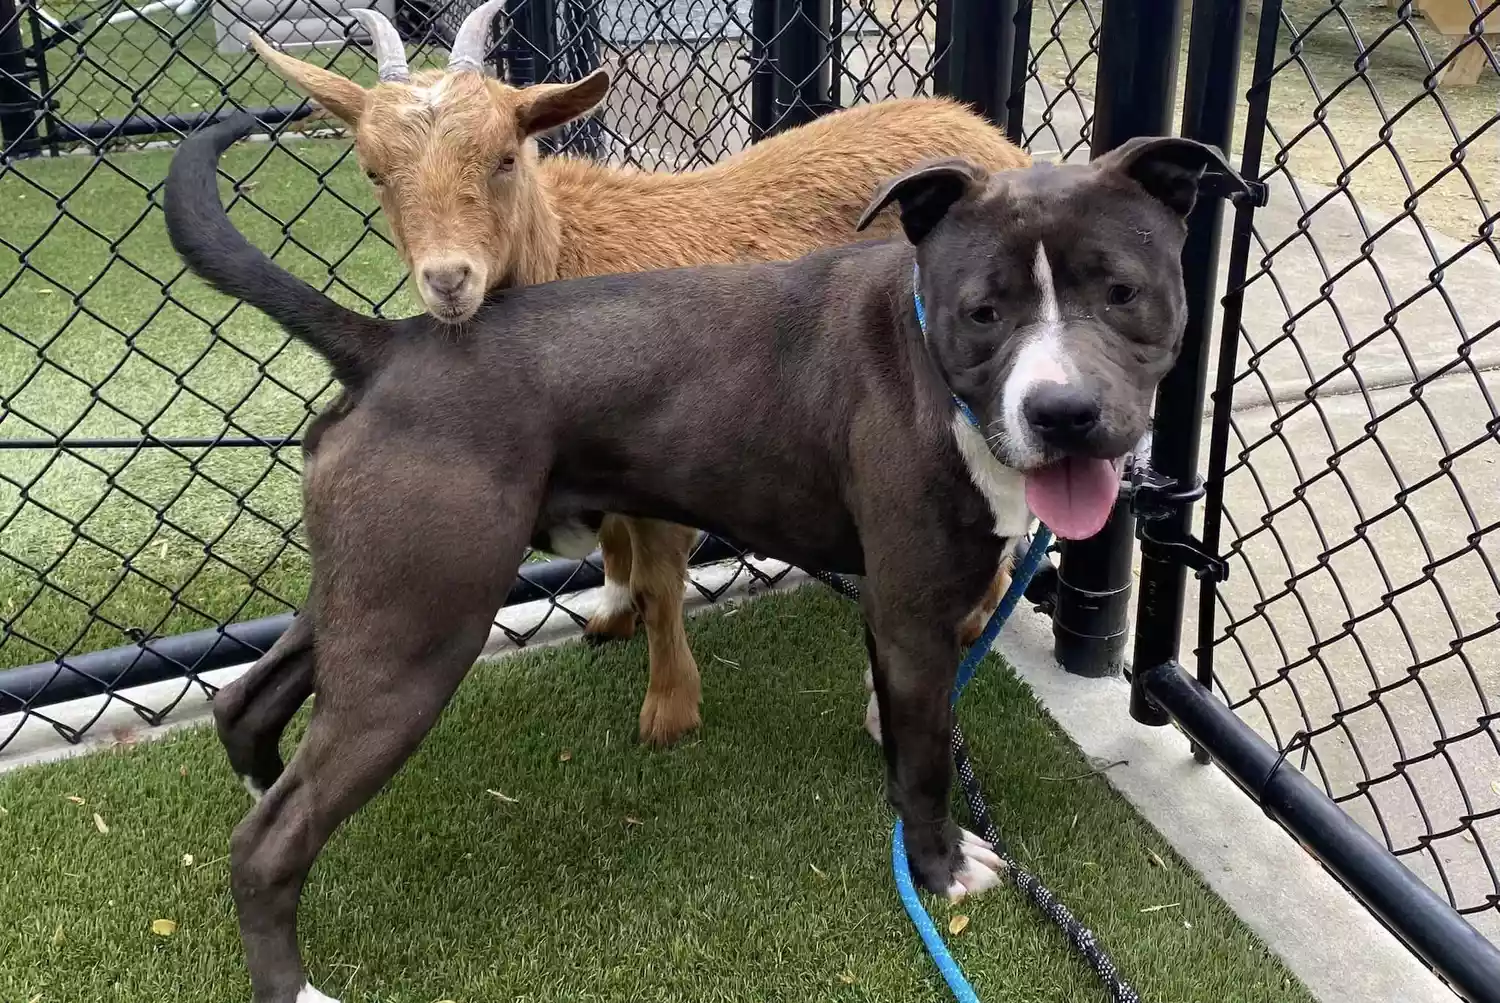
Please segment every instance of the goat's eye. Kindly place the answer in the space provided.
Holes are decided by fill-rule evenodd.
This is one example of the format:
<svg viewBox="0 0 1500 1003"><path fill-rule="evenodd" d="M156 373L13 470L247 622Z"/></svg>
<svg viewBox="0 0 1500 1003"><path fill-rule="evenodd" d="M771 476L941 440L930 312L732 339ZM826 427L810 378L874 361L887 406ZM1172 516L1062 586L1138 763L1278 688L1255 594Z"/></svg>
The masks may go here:
<svg viewBox="0 0 1500 1003"><path fill-rule="evenodd" d="M374 185L379 186L383 184L383 180L380 174L373 170L366 170L365 174L368 180Z"/></svg>
<svg viewBox="0 0 1500 1003"><path fill-rule="evenodd" d="M514 155L507 155L500 160L496 167L496 173L505 173L513 170L515 163L515 159Z"/></svg>
<svg viewBox="0 0 1500 1003"><path fill-rule="evenodd" d="M969 312L969 319L976 324L985 325L993 324L997 322L999 318L998 312L992 306L984 305Z"/></svg>
<svg viewBox="0 0 1500 1003"><path fill-rule="evenodd" d="M1138 291L1134 286L1116 283L1110 285L1107 291L1107 303L1112 306L1120 306L1127 305L1135 299Z"/></svg>

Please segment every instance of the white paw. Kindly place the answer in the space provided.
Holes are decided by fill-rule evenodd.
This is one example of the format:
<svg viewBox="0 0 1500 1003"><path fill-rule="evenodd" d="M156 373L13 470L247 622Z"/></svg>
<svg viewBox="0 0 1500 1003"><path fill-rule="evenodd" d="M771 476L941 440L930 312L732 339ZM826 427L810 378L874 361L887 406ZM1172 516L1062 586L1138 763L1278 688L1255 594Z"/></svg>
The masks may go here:
<svg viewBox="0 0 1500 1003"><path fill-rule="evenodd" d="M991 845L967 830L961 830L961 838L959 846L963 861L947 891L950 901L958 902L968 895L977 895L999 885L1007 867Z"/></svg>
<svg viewBox="0 0 1500 1003"><path fill-rule="evenodd" d="M600 592L594 616L604 618L634 610L630 587L607 580L605 585Z"/></svg>
<svg viewBox="0 0 1500 1003"><path fill-rule="evenodd" d="M295 1003L339 1003L339 1001L325 995L306 982L297 995Z"/></svg>
<svg viewBox="0 0 1500 1003"><path fill-rule="evenodd" d="M872 693L868 699L864 723L864 729L877 744L883 744L879 707L876 696Z"/></svg>
<svg viewBox="0 0 1500 1003"><path fill-rule="evenodd" d="M251 777L243 775L240 778L243 785L254 801L258 802L264 797L265 791L259 787Z"/></svg>

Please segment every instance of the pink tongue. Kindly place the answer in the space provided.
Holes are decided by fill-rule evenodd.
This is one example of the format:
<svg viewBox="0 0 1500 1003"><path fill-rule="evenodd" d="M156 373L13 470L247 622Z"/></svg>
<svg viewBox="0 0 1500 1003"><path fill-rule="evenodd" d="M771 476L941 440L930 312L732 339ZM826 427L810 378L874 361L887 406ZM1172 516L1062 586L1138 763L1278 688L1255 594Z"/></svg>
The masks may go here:
<svg viewBox="0 0 1500 1003"><path fill-rule="evenodd" d="M1110 461L1100 459L1067 458L1026 476L1026 500L1031 512L1057 536L1064 539L1079 540L1093 536L1103 528L1110 514L1119 490L1119 475Z"/></svg>

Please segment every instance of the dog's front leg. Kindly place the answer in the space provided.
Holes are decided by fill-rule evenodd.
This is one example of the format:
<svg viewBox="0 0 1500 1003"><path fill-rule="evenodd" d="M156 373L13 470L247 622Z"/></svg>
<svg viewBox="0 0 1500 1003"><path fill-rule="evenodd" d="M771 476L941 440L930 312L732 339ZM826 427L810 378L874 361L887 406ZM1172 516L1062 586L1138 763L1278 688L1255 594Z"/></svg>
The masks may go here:
<svg viewBox="0 0 1500 1003"><path fill-rule="evenodd" d="M906 851L916 880L930 891L946 894L953 901L998 885L1004 865L991 846L953 823L948 810L951 775L949 752L952 726L951 694L959 656L955 625L892 611L882 616L866 602L866 639L873 668L873 680L882 726L882 743L888 766L888 796L904 822Z"/></svg>

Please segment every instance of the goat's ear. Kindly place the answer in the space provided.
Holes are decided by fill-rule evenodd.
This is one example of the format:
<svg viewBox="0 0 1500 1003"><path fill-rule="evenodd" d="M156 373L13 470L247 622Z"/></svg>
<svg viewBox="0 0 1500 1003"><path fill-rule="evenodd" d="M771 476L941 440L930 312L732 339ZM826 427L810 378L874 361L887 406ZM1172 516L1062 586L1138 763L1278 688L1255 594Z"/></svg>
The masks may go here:
<svg viewBox="0 0 1500 1003"><path fill-rule="evenodd" d="M364 87L338 74L287 55L274 49L253 31L248 37L251 45L259 55L277 74L312 98L351 127L356 126L366 107L368 92Z"/></svg>
<svg viewBox="0 0 1500 1003"><path fill-rule="evenodd" d="M609 72L601 67L582 80L573 83L534 85L523 90L524 103L517 109L518 120L524 135L531 136L545 133L560 127L593 111L603 100L608 92L611 81Z"/></svg>
<svg viewBox="0 0 1500 1003"><path fill-rule="evenodd" d="M898 203L902 228L909 241L915 245L925 238L942 219L954 203L972 192L982 190L989 174L981 167L961 158L947 158L925 163L883 183L856 224L856 231L863 231L879 212L892 202Z"/></svg>
<svg viewBox="0 0 1500 1003"><path fill-rule="evenodd" d="M1194 207L1204 175L1211 170L1226 180L1228 189L1249 192L1248 186L1216 147L1181 137L1135 137L1093 161L1096 169L1118 173L1135 181L1151 195L1181 216L1186 216Z"/></svg>

